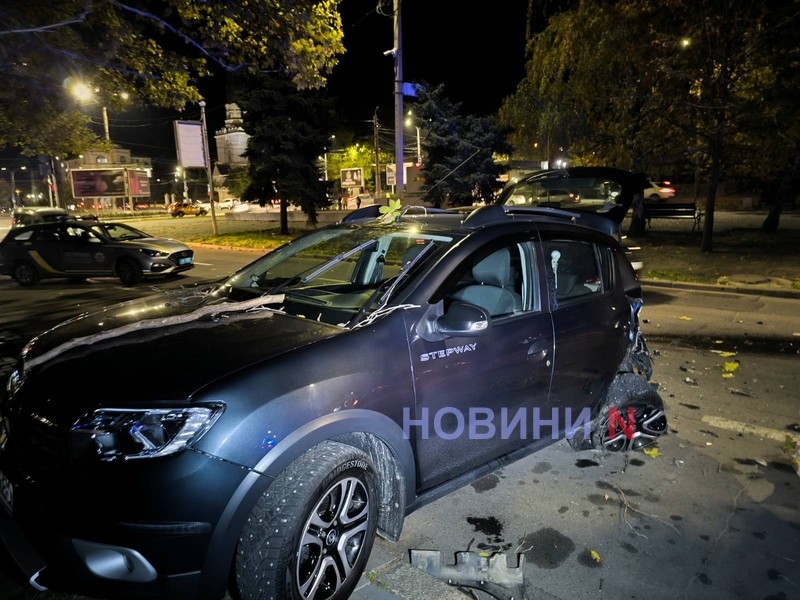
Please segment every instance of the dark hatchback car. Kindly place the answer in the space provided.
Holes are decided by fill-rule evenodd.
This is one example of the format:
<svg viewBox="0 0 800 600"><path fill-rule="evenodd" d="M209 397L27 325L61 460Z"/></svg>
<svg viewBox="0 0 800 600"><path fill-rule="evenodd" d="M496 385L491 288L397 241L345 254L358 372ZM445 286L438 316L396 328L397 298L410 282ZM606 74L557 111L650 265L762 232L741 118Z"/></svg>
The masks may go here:
<svg viewBox="0 0 800 600"><path fill-rule="evenodd" d="M123 223L65 220L11 229L0 243L0 274L10 276L22 286L31 286L46 278L116 277L126 286L134 285L146 278L174 275L194 267L194 251L181 242L166 238L157 238Z"/></svg>
<svg viewBox="0 0 800 600"><path fill-rule="evenodd" d="M78 214L67 211L66 209L54 207L43 207L19 207L14 209L12 213L11 224L11 228L22 227L35 224L78 220L97 221L97 216L92 214Z"/></svg>
<svg viewBox="0 0 800 600"><path fill-rule="evenodd" d="M573 448L629 451L654 442L667 429L662 400L650 381L651 361L639 324L641 287L618 241L564 210L495 206L482 207L468 216L445 212L355 219L305 234L216 283L158 295L73 318L28 342L11 374L0 409L0 535L33 585L103 597L222 598L230 585L236 598L347 598L364 568L376 534L397 541L406 515L450 491L566 436ZM170 367L169 385L156 385L141 373L140 356ZM615 202L629 202L636 181L625 171L604 170L620 184ZM91 365L92 385L77 389L65 384Z"/></svg>

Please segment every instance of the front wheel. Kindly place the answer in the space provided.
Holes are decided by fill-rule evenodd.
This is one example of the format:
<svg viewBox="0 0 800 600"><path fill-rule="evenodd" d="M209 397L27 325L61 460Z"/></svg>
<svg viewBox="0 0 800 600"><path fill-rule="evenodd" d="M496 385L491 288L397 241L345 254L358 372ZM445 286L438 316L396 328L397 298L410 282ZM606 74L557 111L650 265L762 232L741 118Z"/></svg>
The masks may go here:
<svg viewBox="0 0 800 600"><path fill-rule="evenodd" d="M129 259L121 259L117 265L116 270L117 276L124 286L132 286L138 284L142 279L143 275L141 267L133 261Z"/></svg>
<svg viewBox="0 0 800 600"><path fill-rule="evenodd" d="M258 501L240 534L235 565L237 586L242 600L277 598L312 600L349 598L363 571L373 544L376 530L378 499L378 479L373 463L365 453L353 447L333 441L326 441L308 450L281 473Z"/></svg>

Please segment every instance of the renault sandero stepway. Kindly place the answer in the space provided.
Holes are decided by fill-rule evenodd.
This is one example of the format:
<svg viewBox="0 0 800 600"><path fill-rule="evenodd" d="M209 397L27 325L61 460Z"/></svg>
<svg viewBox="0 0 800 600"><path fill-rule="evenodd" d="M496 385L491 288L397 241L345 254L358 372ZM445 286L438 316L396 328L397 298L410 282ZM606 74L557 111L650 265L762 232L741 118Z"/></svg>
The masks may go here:
<svg viewBox="0 0 800 600"><path fill-rule="evenodd" d="M662 400L649 380L653 367L640 326L641 288L622 247L601 220L626 211L634 193L641 193L641 178L621 170L559 171L559 189L572 189L570 179L581 179L585 191L603 195L602 209L592 214L549 207L496 204L469 213L391 210L315 230L258 259L218 282L161 294L77 316L29 341L12 371L0 407L0 533L9 552L34 586L106 598L222 599L228 590L239 599L347 599L364 569L376 534L397 541L407 515L430 501L565 437L576 450L634 451L656 442L668 427ZM141 374L142 358L169 369L168 386ZM91 364L92 385L64 385Z"/></svg>

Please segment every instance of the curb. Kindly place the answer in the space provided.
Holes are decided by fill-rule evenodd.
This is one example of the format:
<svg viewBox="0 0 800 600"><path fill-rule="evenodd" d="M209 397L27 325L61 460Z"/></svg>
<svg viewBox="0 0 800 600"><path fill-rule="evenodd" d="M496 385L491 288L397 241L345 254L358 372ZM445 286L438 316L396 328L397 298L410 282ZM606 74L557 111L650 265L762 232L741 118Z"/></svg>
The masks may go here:
<svg viewBox="0 0 800 600"><path fill-rule="evenodd" d="M675 289L681 289L722 293L728 293L757 295L793 299L800 299L800 290L753 285L742 284L738 285L726 285L680 282L652 279L640 279L640 282L643 287L663 287Z"/></svg>

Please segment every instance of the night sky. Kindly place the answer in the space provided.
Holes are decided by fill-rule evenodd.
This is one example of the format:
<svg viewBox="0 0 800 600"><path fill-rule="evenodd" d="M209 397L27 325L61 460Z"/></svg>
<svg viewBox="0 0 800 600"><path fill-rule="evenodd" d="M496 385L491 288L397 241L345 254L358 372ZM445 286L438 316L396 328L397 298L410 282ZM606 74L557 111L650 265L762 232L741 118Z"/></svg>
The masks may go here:
<svg viewBox="0 0 800 600"><path fill-rule="evenodd" d="M401 7L403 39L403 77L406 82L436 84L443 83L446 96L453 102L460 103L464 114L491 114L498 110L504 98L512 93L524 75L524 40L527 0L503 0L493 3L468 3L461 0L404 0ZM383 53L394 46L392 0L381 11L376 0L343 0L340 6L347 50L329 80L329 90L338 100L339 112L345 125L361 136L371 131L371 121L376 111L382 127L394 129L394 60ZM134 155L153 157L156 174L173 171L176 160L172 123L177 119L200 120L199 106L187 106L182 113L164 110L129 110L118 112L109 109L108 116L112 141L131 150ZM207 100L206 114L210 137L224 124L224 103L236 100L226 97L224 79L219 78L205 82L201 87ZM98 135L103 131L100 110L97 106L92 116ZM212 155L216 151L212 140Z"/></svg>

